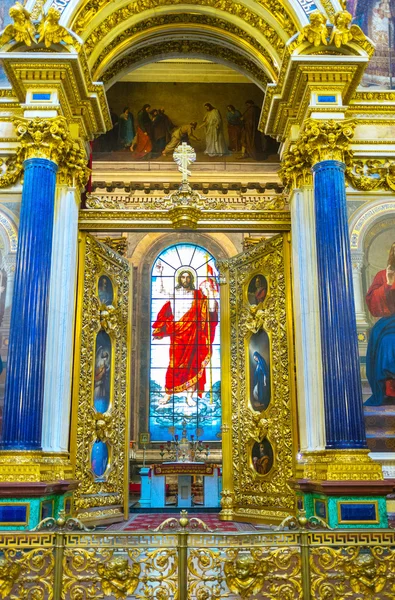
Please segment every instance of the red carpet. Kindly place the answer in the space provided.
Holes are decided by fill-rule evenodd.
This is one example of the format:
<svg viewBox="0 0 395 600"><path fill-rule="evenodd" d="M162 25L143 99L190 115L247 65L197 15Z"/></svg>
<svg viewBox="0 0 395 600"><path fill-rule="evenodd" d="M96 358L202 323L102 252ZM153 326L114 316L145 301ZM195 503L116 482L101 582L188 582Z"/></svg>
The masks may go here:
<svg viewBox="0 0 395 600"><path fill-rule="evenodd" d="M171 518L179 518L179 514L150 513L148 514L140 513L131 516L129 520L123 523L111 525L107 530L136 531L152 530L158 527L164 520ZM196 513L188 515L190 519L195 518L201 519L212 531L222 532L255 531L256 529L252 524L220 521L217 514L207 513Z"/></svg>

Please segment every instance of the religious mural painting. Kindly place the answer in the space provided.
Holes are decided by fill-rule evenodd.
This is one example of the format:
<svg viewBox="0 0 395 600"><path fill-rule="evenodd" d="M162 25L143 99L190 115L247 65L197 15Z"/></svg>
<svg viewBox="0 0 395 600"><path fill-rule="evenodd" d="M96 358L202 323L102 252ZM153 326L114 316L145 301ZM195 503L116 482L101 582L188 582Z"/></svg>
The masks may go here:
<svg viewBox="0 0 395 600"><path fill-rule="evenodd" d="M97 160L108 158L108 153L116 153L118 160L145 161L171 161L173 153L180 143L186 142L193 146L197 153L197 161L218 159L230 161L240 160L255 161L278 160L277 152L278 144L271 138L262 134L258 129L263 99L262 91L253 84L215 84L165 83L159 84L118 82L107 92L113 126L112 130L98 138L94 145L94 155Z"/></svg>
<svg viewBox="0 0 395 600"><path fill-rule="evenodd" d="M249 357L250 379L250 404L253 409L260 412L267 409L269 405L271 397L270 358L270 344L268 334L262 329L251 336L249 343Z"/></svg>
<svg viewBox="0 0 395 600"><path fill-rule="evenodd" d="M375 225L368 232L365 237L365 255L364 259L365 267L365 279L364 284L366 308L366 319L368 326L367 345L363 343L365 354L362 358L364 389L364 407L368 444L371 450L378 452L395 451L395 240L393 227L383 228L383 222Z"/></svg>
<svg viewBox="0 0 395 600"><path fill-rule="evenodd" d="M156 259L152 268L151 285L151 326L152 332L150 374L150 406L149 427L152 441L166 441L185 427L189 437L193 435L204 441L217 439L221 425L219 314L220 302L218 273L214 258L205 248L192 244L180 243L165 249Z"/></svg>
<svg viewBox="0 0 395 600"><path fill-rule="evenodd" d="M375 53L370 62L365 72L362 83L366 86L382 87L386 88L393 87L395 83L395 6L393 0L348 0L347 5L347 10L355 17L353 22L360 26L365 33L372 39L376 46Z"/></svg>

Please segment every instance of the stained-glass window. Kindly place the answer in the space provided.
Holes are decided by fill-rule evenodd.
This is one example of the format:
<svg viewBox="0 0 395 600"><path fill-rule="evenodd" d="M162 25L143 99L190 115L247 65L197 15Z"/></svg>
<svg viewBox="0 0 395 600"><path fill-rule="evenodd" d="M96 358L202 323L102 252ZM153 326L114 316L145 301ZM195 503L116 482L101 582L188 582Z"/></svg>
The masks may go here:
<svg viewBox="0 0 395 600"><path fill-rule="evenodd" d="M205 249L197 245L182 243L167 248L157 258L152 268L151 285L151 323L152 329L150 379L150 432L152 441L168 441L173 435L182 432L182 422L186 420L188 435L195 435L203 441L218 440L221 423L220 370L219 280L214 257Z"/></svg>

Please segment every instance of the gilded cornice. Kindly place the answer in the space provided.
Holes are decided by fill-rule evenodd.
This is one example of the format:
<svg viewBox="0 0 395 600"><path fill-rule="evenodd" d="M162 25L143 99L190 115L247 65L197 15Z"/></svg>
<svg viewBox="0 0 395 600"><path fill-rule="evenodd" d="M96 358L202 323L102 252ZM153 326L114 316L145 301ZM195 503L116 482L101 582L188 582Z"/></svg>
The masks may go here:
<svg viewBox="0 0 395 600"><path fill-rule="evenodd" d="M281 180L287 188L294 188L311 183L311 168L317 163L326 160L338 160L348 164L353 156L350 146L356 123L351 120L334 121L336 120L321 121L309 118L305 123L305 127L299 139L295 142L284 156L279 174Z"/></svg>
<svg viewBox="0 0 395 600"><path fill-rule="evenodd" d="M244 5L230 0L136 0L113 12L102 21L89 36L86 41L86 48L89 56L97 45L115 26L131 17L159 7L179 5L197 5L211 7L225 14L230 14L238 17L256 29L266 37L273 47L281 53L284 48L284 42L273 27L268 24L264 19ZM89 0L75 18L72 27L76 33L83 36L86 29L97 13L109 4L109 0ZM279 0L267 0L259 4L271 13L285 33L290 36L295 33L296 28L290 16Z"/></svg>
<svg viewBox="0 0 395 600"><path fill-rule="evenodd" d="M14 125L18 147L15 155L7 161L5 171L0 177L0 188L8 187L16 183L22 174L24 161L31 158L43 158L53 161L58 165L60 177L70 183L79 187L85 186L90 172L86 165L87 161L85 151L78 142L73 140L70 135L67 122L64 117L46 118L37 117L30 119L15 117L11 120Z"/></svg>
<svg viewBox="0 0 395 600"><path fill-rule="evenodd" d="M205 55L221 59L238 67L249 75L264 88L268 82L268 78L264 71L256 63L242 55L226 47L211 43L190 39L188 40L176 40L165 42L161 42L140 48L132 53L118 60L107 69L102 76L102 81L106 83L113 79L118 73L144 60L149 59L153 60L157 56L176 54L196 54Z"/></svg>
<svg viewBox="0 0 395 600"><path fill-rule="evenodd" d="M156 33L154 29L166 26L174 26L187 24L197 26L205 26L221 32L226 32L243 41L243 44L247 44L256 50L258 54L265 58L271 69L271 74L274 80L278 73L278 68L274 63L269 51L252 36L248 35L243 29L223 19L195 14L167 14L169 15L153 17L140 22L126 29L116 37L111 40L100 54L92 67L92 72L95 78L99 76L98 71L103 62L107 59L107 62L111 61L110 53L115 56L123 51L123 46L127 43L130 48L133 44L133 37L139 34L149 32L149 35Z"/></svg>

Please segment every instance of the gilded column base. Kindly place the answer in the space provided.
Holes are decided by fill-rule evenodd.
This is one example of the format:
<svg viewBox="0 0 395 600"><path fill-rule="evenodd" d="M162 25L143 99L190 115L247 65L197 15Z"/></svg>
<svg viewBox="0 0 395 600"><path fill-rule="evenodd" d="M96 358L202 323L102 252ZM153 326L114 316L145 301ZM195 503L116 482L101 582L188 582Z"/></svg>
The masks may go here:
<svg viewBox="0 0 395 600"><path fill-rule="evenodd" d="M369 457L369 449L353 450L328 450L304 452L301 459L300 464L303 469L303 478L318 481L379 481L384 479L383 475L382 466Z"/></svg>
<svg viewBox="0 0 395 600"><path fill-rule="evenodd" d="M12 451L0 451L0 482L51 482L68 480L73 479L73 468L68 453L54 453L39 451Z"/></svg>

